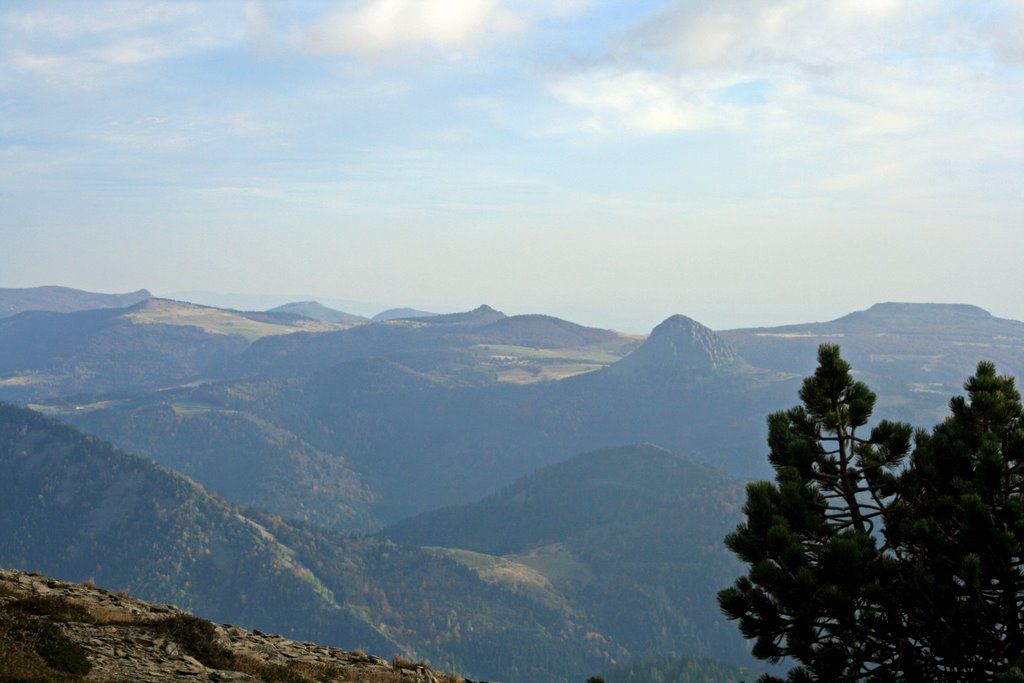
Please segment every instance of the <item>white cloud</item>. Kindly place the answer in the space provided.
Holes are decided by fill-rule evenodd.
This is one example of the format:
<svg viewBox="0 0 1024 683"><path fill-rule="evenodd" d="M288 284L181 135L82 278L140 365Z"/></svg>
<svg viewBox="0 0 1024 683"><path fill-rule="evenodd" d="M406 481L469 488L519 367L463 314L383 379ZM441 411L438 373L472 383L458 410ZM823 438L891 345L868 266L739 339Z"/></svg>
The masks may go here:
<svg viewBox="0 0 1024 683"><path fill-rule="evenodd" d="M584 123L577 126L594 132L677 133L723 126L780 150L831 146L843 142L887 147L911 144L930 157L955 150L970 155L964 135L979 128L1020 130L1024 125L1024 73L992 64L991 53L1009 55L1006 25L1024 27L1024 1L995 3L989 12L935 0L679 0L666 9L612 38L610 50L597 65L549 77L549 88L562 102L584 112ZM733 94L757 83L757 97L737 100ZM1024 41L1017 32L1014 45L1024 54ZM864 168L877 168L876 159Z"/></svg>
<svg viewBox="0 0 1024 683"><path fill-rule="evenodd" d="M619 38L624 50L642 49L667 55L686 67L731 69L740 68L763 70L784 65L819 73L827 73L853 60L858 60L906 43L907 35L919 30L919 20L932 3L928 0L735 0L679 3Z"/></svg>
<svg viewBox="0 0 1024 683"><path fill-rule="evenodd" d="M95 2L87 6L77 3L54 3L33 6L29 10L0 12L0 29L4 37L4 47L0 48L0 66L6 64L13 72L31 75L37 82L75 90L102 87L131 76L131 69L141 65L197 54L239 43L243 38L244 23L237 6L226 3L215 5L192 2L149 3L145 2Z"/></svg>
<svg viewBox="0 0 1024 683"><path fill-rule="evenodd" d="M476 46L488 36L523 29L526 19L503 7L497 0L364 0L353 5L329 13L317 19L306 31L305 42L308 49L316 53L372 56L400 50L430 48L449 51Z"/></svg>
<svg viewBox="0 0 1024 683"><path fill-rule="evenodd" d="M562 0L558 2L546 2L542 0L349 0L337 4L329 11L305 15L280 12L281 7L251 1L245 8L249 36L264 51L300 51L314 54L377 58L398 55L433 53L451 57L462 57L466 52L486 49L494 38L505 35L520 35L536 25L546 22L571 22L583 17L591 6L590 0Z"/></svg>
<svg viewBox="0 0 1024 683"><path fill-rule="evenodd" d="M582 122L579 127L590 132L613 132L664 133L693 130L724 122L715 113L707 97L697 89L689 88L682 79L642 70L624 71L602 69L568 75L550 82L550 89L561 99L574 107L590 111L591 115Z"/></svg>
<svg viewBox="0 0 1024 683"><path fill-rule="evenodd" d="M986 10L934 0L677 0L672 7L609 39L607 52L572 71L547 72L548 90L563 107L561 124L548 127L547 135L586 134L594 138L634 136L682 137L708 129L733 137L736 151L778 171L760 180L777 197L807 202L815 198L860 202L865 206L954 205L971 197L980 206L1019 183L1024 156L1024 70L1016 57L1024 58L1024 0L994 3ZM684 144L705 145L708 136Z"/></svg>

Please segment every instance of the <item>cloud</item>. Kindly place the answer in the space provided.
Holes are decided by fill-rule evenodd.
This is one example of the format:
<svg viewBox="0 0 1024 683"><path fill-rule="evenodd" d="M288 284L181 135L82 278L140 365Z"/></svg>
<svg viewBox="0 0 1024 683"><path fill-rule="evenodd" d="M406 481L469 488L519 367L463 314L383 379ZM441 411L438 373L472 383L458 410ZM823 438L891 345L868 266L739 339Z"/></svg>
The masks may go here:
<svg viewBox="0 0 1024 683"><path fill-rule="evenodd" d="M562 69L543 71L548 91L561 108L559 123L547 127L547 136L586 134L599 143L602 138L659 137L698 149L711 149L709 140L731 139L731 145L716 148L730 160L753 159L773 173L759 181L773 196L801 200L825 197L893 205L914 201L949 202L956 197L985 196L1018 183L1024 157L1024 33L1024 0L1005 0L977 5L931 0L679 0L608 37L603 52ZM703 131L715 131L715 137L694 135Z"/></svg>
<svg viewBox="0 0 1024 683"><path fill-rule="evenodd" d="M998 12L973 12L936 0L678 0L669 7L610 38L608 51L590 66L549 76L549 89L564 103L586 111L590 124L618 120L620 128L641 134L687 132L709 127L742 127L753 134L821 130L825 135L890 139L927 130L946 117L1012 120L1022 112L1007 96L1021 91L1021 73L992 68L989 51L1010 54L1004 24L1024 19L1024 2L1002 3ZM593 132L608 132L613 126L589 125ZM755 97L734 97L754 89ZM1005 95L987 100L1001 87Z"/></svg>
<svg viewBox="0 0 1024 683"><path fill-rule="evenodd" d="M1024 0L1011 0L999 18L998 24L992 32L992 40L995 52L1000 58L1020 64L1024 62L1024 9Z"/></svg>
<svg viewBox="0 0 1024 683"><path fill-rule="evenodd" d="M548 84L554 94L568 104L592 113L577 127L588 132L610 132L665 133L695 130L713 125L716 121L713 103L697 89L689 88L683 79L642 70L624 71L598 69L564 76Z"/></svg>
<svg viewBox="0 0 1024 683"><path fill-rule="evenodd" d="M625 51L642 50L670 56L677 64L690 68L713 69L751 69L762 71L785 66L825 75L852 61L885 51L897 45L906 45L906 37L919 29L919 22L931 3L924 0L835 0L828 2L816 0L726 0L718 2L678 2L618 38L619 48Z"/></svg>
<svg viewBox="0 0 1024 683"><path fill-rule="evenodd" d="M306 30L304 43L313 53L367 56L374 56L402 50L435 49L447 52L475 46L491 35L520 30L525 27L525 18L505 8L496 0L364 0L320 17Z"/></svg>
<svg viewBox="0 0 1024 683"><path fill-rule="evenodd" d="M247 32L256 46L267 52L301 52L309 54L369 58L432 54L460 58L467 52L489 49L494 39L504 35L521 35L537 25L546 22L572 22L585 15L590 6L590 0L565 0L553 3L540 0L348 0L325 12L301 13L282 11L282 6L253 1L246 5Z"/></svg>
<svg viewBox="0 0 1024 683"><path fill-rule="evenodd" d="M78 3L58 3L31 5L31 9L0 11L0 29L4 33L5 45L0 51L0 65L6 64L13 72L31 76L36 82L76 90L100 87L119 82L139 66L202 53L240 43L243 37L244 23L236 7L226 3L215 5L193 2L161 3L127 2L90 3L87 11Z"/></svg>

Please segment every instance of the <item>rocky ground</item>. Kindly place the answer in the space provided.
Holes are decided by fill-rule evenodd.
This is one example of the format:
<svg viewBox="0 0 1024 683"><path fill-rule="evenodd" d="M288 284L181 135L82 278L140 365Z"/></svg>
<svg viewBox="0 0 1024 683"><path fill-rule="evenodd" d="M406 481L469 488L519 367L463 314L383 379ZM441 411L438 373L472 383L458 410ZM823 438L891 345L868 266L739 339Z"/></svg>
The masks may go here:
<svg viewBox="0 0 1024 683"><path fill-rule="evenodd" d="M0 569L0 681L106 681L110 682L221 681L394 683L462 683L465 679L396 657L392 662L373 656L284 638L235 626L211 624L170 606L151 603L84 584L74 584L31 573Z"/></svg>

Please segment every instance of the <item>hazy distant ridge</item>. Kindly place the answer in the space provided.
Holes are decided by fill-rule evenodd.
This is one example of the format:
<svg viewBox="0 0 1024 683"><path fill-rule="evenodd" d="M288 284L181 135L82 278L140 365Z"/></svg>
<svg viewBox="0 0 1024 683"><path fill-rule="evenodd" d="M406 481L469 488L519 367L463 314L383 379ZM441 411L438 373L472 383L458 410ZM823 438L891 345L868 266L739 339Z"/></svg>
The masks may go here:
<svg viewBox="0 0 1024 683"><path fill-rule="evenodd" d="M152 297L151 293L145 289L123 294L114 294L94 293L61 286L42 286L30 288L0 288L0 318L12 316L25 311L71 312L85 310L105 308L121 308L126 307Z"/></svg>
<svg viewBox="0 0 1024 683"><path fill-rule="evenodd" d="M333 323L367 321L365 317L348 313L327 307L315 301L305 301L286 304L267 310L271 313L283 312L295 314L323 322Z"/></svg>

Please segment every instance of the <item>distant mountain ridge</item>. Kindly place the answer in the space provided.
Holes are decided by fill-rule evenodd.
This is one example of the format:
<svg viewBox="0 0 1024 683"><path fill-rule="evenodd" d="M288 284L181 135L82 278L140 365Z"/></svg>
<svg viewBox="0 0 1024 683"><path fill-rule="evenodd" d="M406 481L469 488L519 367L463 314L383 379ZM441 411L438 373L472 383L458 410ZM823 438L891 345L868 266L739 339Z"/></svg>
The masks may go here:
<svg viewBox="0 0 1024 683"><path fill-rule="evenodd" d="M323 322L336 323L366 321L365 317L336 310L323 305L315 301L305 301L285 304L271 309L267 312L279 312L292 313Z"/></svg>
<svg viewBox="0 0 1024 683"><path fill-rule="evenodd" d="M69 312L105 308L123 308L152 297L151 293L145 289L123 294L110 294L96 293L60 286L41 286L29 288L0 288L0 318L9 317L25 311Z"/></svg>
<svg viewBox="0 0 1024 683"><path fill-rule="evenodd" d="M286 334L309 329L334 329L329 325L290 314L246 313L150 297L124 308L101 308L69 312L27 311L0 320L0 389L8 399L26 399L119 391L148 391L202 379L216 378L229 359L243 352L253 340L268 335Z"/></svg>
<svg viewBox="0 0 1024 683"><path fill-rule="evenodd" d="M373 316L372 320L376 322L398 319L404 319L430 317L438 315L434 312L423 311L418 309L403 307L399 308L393 308L382 311Z"/></svg>
<svg viewBox="0 0 1024 683"><path fill-rule="evenodd" d="M964 379L972 374L979 359L995 361L1000 373L1024 376L1024 322L996 317L978 306L964 304L886 302L825 322L719 331L719 335L752 365L805 375L813 371L817 346L824 342L840 344L844 357L879 396L879 411L891 418L907 420L920 426L930 426L944 416L949 397L961 392Z"/></svg>
<svg viewBox="0 0 1024 683"><path fill-rule="evenodd" d="M586 327L550 316L536 315L507 316L485 304L471 311L406 319L395 319L367 324L324 334L299 334L284 338L258 340L231 364L231 372L237 376L265 374L273 376L302 375L325 370L337 364L376 357L387 358L404 364L414 370L472 383L493 382L494 363L487 361L490 356L504 357L520 353L522 349L491 350L474 348L483 345L552 350L573 347L600 347L613 357L602 363L593 362L589 370L617 360L636 344L632 338L613 331Z"/></svg>
<svg viewBox="0 0 1024 683"><path fill-rule="evenodd" d="M971 307L912 304L887 304L829 323L715 332L686 316L671 316L644 341L542 315L506 316L488 306L450 317L362 324L348 329L263 336L217 366L226 381L115 400L52 405L67 421L183 471L210 485L244 497L240 501L330 527L362 531L447 503L463 503L566 455L621 443L651 442L741 476L768 476L764 452L765 414L793 403L801 377L812 371L817 344L838 341L856 370L879 395L878 415L927 427L942 419L948 401L981 358L989 357L1010 374L1024 370L1024 323L1000 320ZM101 378L129 367L127 355L109 356L109 365L85 365L87 354L77 363ZM900 319L937 317L942 321L923 334L901 331ZM327 471L339 486L318 485ZM531 382L504 382L507 377L539 378ZM203 376L180 373L179 384ZM75 355L91 348L80 343L70 349ZM425 488L419 482L430 479L442 486ZM0 345L18 336L0 334ZM564 372L544 376L545 367ZM231 340L222 334L206 342Z"/></svg>
<svg viewBox="0 0 1024 683"><path fill-rule="evenodd" d="M938 328L947 328L951 325L961 325L968 322L973 323L991 324L1000 320L984 309L974 305L966 304L885 302L875 304L863 311L852 312L835 320L836 325L855 325L876 328L884 328L890 332L905 332L928 333Z"/></svg>
<svg viewBox="0 0 1024 683"><path fill-rule="evenodd" d="M490 323L508 317L504 313L493 308L488 305L484 304L470 311L444 314L437 314L417 319L418 322L430 324L461 325L480 325Z"/></svg>

